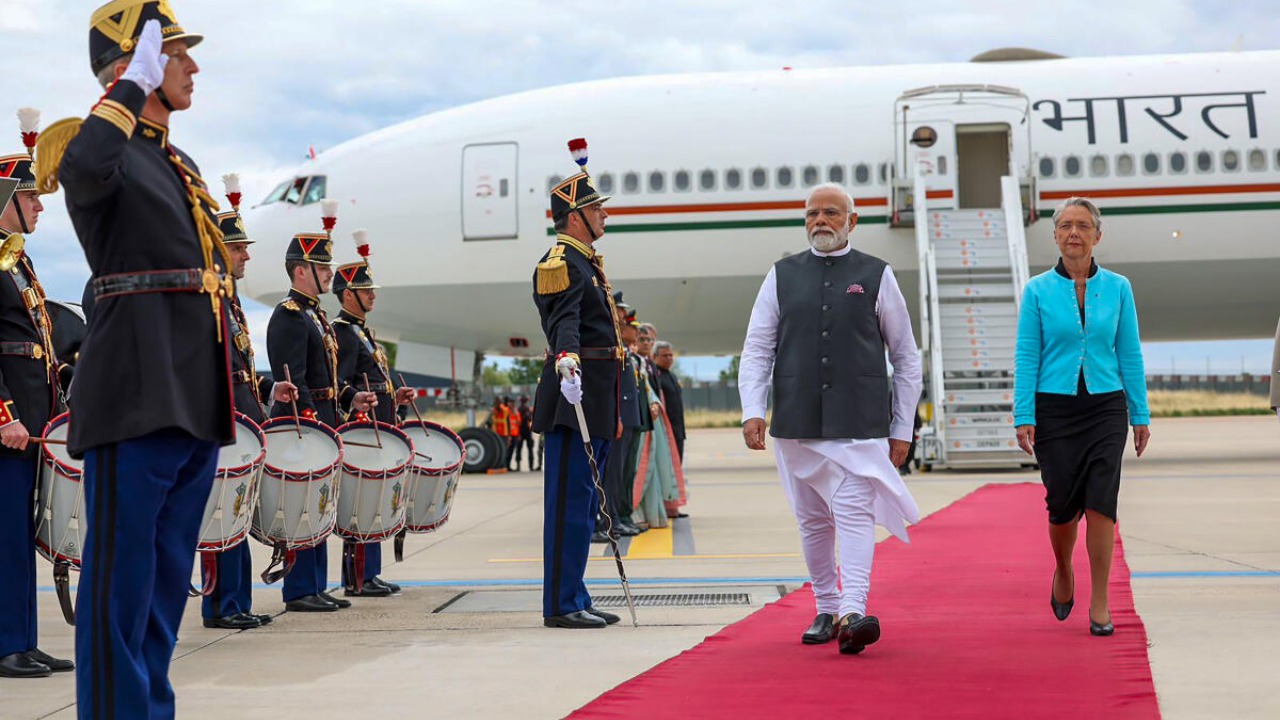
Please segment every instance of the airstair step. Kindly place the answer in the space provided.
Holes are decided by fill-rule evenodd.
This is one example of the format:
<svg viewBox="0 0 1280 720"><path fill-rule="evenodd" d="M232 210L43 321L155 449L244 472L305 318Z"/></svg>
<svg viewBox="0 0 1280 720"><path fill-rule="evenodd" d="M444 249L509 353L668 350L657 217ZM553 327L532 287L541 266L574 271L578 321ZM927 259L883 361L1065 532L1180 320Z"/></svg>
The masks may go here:
<svg viewBox="0 0 1280 720"><path fill-rule="evenodd" d="M1011 412L966 412L961 410L952 412L947 415L946 422L948 427L993 426L1013 426L1014 417Z"/></svg>
<svg viewBox="0 0 1280 720"><path fill-rule="evenodd" d="M944 396L944 402L948 405L1011 405L1013 401L1013 389L980 390L948 390Z"/></svg>
<svg viewBox="0 0 1280 720"><path fill-rule="evenodd" d="M966 284L944 285L939 286L939 298L943 300L973 298L1013 298L1012 284L983 283L968 283Z"/></svg>

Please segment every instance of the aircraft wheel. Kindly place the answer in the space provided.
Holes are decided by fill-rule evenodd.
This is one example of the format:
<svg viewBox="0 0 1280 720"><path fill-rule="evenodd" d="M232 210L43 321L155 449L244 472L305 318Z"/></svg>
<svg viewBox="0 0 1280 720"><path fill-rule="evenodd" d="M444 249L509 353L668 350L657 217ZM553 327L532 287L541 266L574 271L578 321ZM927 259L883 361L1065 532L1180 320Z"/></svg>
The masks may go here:
<svg viewBox="0 0 1280 720"><path fill-rule="evenodd" d="M481 431L487 435L487 441L491 449L491 464L485 469L506 469L506 460L507 440L488 428L480 428Z"/></svg>
<svg viewBox="0 0 1280 720"><path fill-rule="evenodd" d="M463 442L464 448L464 457L463 472L468 473L483 473L493 466L496 449L489 436L497 437L490 431L483 428L470 427L462 430L458 433Z"/></svg>

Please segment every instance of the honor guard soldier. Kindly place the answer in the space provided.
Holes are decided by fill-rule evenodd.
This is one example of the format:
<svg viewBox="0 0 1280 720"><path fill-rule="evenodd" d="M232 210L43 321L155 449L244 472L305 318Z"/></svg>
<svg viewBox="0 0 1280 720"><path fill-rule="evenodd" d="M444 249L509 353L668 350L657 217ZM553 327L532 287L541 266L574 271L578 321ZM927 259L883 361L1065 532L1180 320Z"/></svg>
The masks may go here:
<svg viewBox="0 0 1280 720"><path fill-rule="evenodd" d="M397 408L412 401L414 389L406 387L397 388L393 381L386 354L376 342L374 332L366 323L368 313L373 311L379 286L374 283L368 260L370 249L366 230L358 230L353 234L361 261L337 266L333 281L333 293L339 299L342 309L332 324L338 347L338 377L340 383L359 389L366 389L366 380L379 401L374 412L377 421L394 425L398 424ZM344 561L341 569L345 596L385 597L401 591L399 585L381 580L381 543L344 543ZM354 574L355 568L362 568L361 581L357 584Z"/></svg>
<svg viewBox="0 0 1280 720"><path fill-rule="evenodd" d="M201 600L204 627L239 630L256 628L272 622L272 615L252 613L252 562L247 540L224 552L209 553L206 561L215 563L212 574L213 590ZM293 398L294 386L283 380L276 382L257 374L249 327L237 293L230 298L230 324L232 381L235 409L259 425L266 420L262 404L272 399L280 403L287 403ZM254 241L248 237L239 211L240 191L238 174L223 175L227 196L233 210L218 215L217 219L230 260L230 273L236 281L243 279L247 263L251 259L249 247Z"/></svg>
<svg viewBox="0 0 1280 720"><path fill-rule="evenodd" d="M544 483L544 626L571 628L601 628L618 621L618 616L594 609L583 579L600 500L574 406L581 403L596 466L604 470L611 441L617 437L619 426L617 400L621 353L611 290L595 245L603 234L607 215L602 204L610 198L598 193L586 171L586 142L574 139L568 146L583 171L555 185L550 194L550 207L557 236L554 246L543 256L534 273L534 297L549 349L535 397L533 431L545 434Z"/></svg>
<svg viewBox="0 0 1280 720"><path fill-rule="evenodd" d="M70 393L69 454L84 457L83 489L88 535L83 552L76 611L77 710L80 718L172 717L175 710L169 667L187 596L202 515L215 475L219 446L233 440L230 370L227 361L226 303L231 293L227 261L214 215L217 207L191 158L170 143L169 116L192 106L192 76L200 70L188 50L202 39L179 26L169 0L113 0L92 13L89 37L91 68L107 91L85 120L62 120L42 132L37 149L37 188L44 193L65 187L68 211L92 273L96 305Z"/></svg>
<svg viewBox="0 0 1280 720"><path fill-rule="evenodd" d="M35 517L32 501L37 475L37 447L29 438L40 436L49 420L60 411L60 378L69 379L70 368L59 364L54 353L51 322L44 305L44 294L30 258L23 252L25 237L35 231L43 207L38 197L32 163L39 113L26 107L18 112L28 152L0 157L0 659L0 677L41 677L75 668L72 661L54 658L37 648Z"/></svg>
<svg viewBox="0 0 1280 720"><path fill-rule="evenodd" d="M320 296L329 291L334 276L330 235L336 220L336 201L324 199L321 203L326 231L322 233L300 233L293 237L286 251L285 268L291 282L290 293L275 308L268 325L267 346L273 378L290 378L297 389L297 406L299 414L335 428L340 425L340 407L367 413L376 402L374 395L340 383L337 373L337 340L319 301ZM323 542L313 548L299 551L283 582L283 596L287 610L297 612L329 612L351 606L350 602L327 593L327 546ZM271 417L292 416L291 404L278 403L272 406Z"/></svg>

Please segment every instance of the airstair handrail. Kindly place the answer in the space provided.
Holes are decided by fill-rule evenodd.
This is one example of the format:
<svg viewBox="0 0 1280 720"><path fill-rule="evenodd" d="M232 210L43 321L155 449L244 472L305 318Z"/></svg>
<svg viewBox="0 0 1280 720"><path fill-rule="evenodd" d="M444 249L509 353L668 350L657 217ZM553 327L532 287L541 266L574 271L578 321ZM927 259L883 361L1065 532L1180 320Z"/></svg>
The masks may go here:
<svg viewBox="0 0 1280 720"><path fill-rule="evenodd" d="M929 220L927 202L926 180L927 166L920 162L915 168L912 204L914 214L918 259L922 351L928 361L930 402L932 406L932 422L938 447L945 447L943 387L943 360L940 324L940 307L938 301L934 252L929 235Z"/></svg>
<svg viewBox="0 0 1280 720"><path fill-rule="evenodd" d="M1002 202L1006 226L1006 234L1014 286L1014 296L1015 308L1020 311L1020 305L1024 288L1029 279L1029 269L1023 211L1021 199L1021 191L1018 178L1014 176L1003 176L1001 180Z"/></svg>

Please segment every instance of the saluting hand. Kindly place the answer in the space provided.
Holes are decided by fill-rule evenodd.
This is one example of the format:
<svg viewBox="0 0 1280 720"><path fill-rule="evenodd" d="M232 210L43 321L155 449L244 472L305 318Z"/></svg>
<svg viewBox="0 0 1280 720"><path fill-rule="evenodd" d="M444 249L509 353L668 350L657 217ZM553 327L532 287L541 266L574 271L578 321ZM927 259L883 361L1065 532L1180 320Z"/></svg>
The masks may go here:
<svg viewBox="0 0 1280 720"><path fill-rule="evenodd" d="M352 409L355 411L370 414L373 408L375 408L378 404L377 398L375 393L367 391L360 391L355 394L352 401Z"/></svg>
<svg viewBox="0 0 1280 720"><path fill-rule="evenodd" d="M397 405L407 405L412 403L416 396L417 392L415 388L409 387L401 387L396 389L396 398L395 400Z"/></svg>
<svg viewBox="0 0 1280 720"><path fill-rule="evenodd" d="M275 402L283 404L297 400L298 396L298 388L293 384L286 381L276 381L272 388L272 398Z"/></svg>
<svg viewBox="0 0 1280 720"><path fill-rule="evenodd" d="M766 448L765 433L766 427L764 419L760 418L750 418L743 425L743 434L745 442L748 448L754 450L763 450Z"/></svg>
<svg viewBox="0 0 1280 720"><path fill-rule="evenodd" d="M145 24L136 45L132 59L120 79L134 82L143 90L144 94L149 95L162 84L169 56L162 51L162 35L159 21L152 19Z"/></svg>
<svg viewBox="0 0 1280 720"><path fill-rule="evenodd" d="M30 437L29 432L22 423L14 421L0 430L0 444L7 448L15 450L24 451L28 444Z"/></svg>

